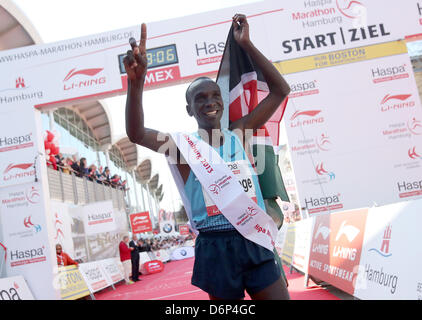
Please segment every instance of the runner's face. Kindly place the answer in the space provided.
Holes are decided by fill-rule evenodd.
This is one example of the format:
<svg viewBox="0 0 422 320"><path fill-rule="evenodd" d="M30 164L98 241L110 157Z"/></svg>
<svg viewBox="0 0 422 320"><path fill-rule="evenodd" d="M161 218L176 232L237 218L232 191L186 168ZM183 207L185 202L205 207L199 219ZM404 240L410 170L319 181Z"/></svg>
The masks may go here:
<svg viewBox="0 0 422 320"><path fill-rule="evenodd" d="M192 96L190 106L192 114L197 121L200 128L220 128L220 120L222 116L224 107L219 86L215 82L211 81L202 81L195 85L192 89Z"/></svg>

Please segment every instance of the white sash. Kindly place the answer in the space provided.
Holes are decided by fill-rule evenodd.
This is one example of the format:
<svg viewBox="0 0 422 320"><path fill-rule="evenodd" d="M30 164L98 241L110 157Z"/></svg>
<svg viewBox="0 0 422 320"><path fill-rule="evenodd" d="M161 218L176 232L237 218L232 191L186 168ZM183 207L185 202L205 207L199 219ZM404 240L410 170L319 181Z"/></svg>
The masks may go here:
<svg viewBox="0 0 422 320"><path fill-rule="evenodd" d="M278 230L276 225L270 216L257 205L244 191L230 169L217 152L206 143L194 136L183 133L172 133L171 135L177 146L193 172L209 196L221 212L234 227L240 233L246 238L266 248L271 251L273 251ZM215 159L212 162L208 159Z"/></svg>

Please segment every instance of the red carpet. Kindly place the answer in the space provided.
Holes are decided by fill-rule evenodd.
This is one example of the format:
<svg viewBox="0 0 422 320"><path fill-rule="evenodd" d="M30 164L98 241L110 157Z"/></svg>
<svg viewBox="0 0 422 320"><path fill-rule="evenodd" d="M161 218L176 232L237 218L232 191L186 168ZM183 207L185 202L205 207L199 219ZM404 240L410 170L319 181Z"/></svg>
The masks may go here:
<svg viewBox="0 0 422 320"><path fill-rule="evenodd" d="M166 264L163 272L156 274L141 276L142 281L137 282L131 285L127 285L123 283L116 285L116 291L109 288L95 294L97 300L208 300L208 295L198 288L190 284L194 258L184 260L171 262ZM304 286L304 276L298 273L288 274L288 268L284 267L289 283L289 292L292 300L337 300L339 299L327 291L317 286L306 289ZM250 300L250 296L246 295L246 300Z"/></svg>

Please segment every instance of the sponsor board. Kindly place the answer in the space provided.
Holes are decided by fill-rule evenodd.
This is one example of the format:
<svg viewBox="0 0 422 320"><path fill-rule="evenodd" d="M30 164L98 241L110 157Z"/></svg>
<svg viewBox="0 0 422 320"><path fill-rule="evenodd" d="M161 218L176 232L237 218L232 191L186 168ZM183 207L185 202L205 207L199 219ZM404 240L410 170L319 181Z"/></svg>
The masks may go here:
<svg viewBox="0 0 422 320"><path fill-rule="evenodd" d="M89 295L90 293L89 289L77 266L73 266L59 267L59 272L57 276L57 280L60 290L61 300L75 300Z"/></svg>
<svg viewBox="0 0 422 320"><path fill-rule="evenodd" d="M422 209L422 200L403 202L381 207L369 209L368 216L366 223L364 242L362 249L354 295L360 299L371 300L375 299L408 300L422 300L421 284L422 280L420 273L416 271L422 268L422 249L417 245L412 245L421 241L420 226L422 222L420 213Z"/></svg>
<svg viewBox="0 0 422 320"><path fill-rule="evenodd" d="M138 213L132 214L130 216L130 221L132 232L132 233L136 234L146 232L151 232L152 230L152 225L151 220L149 214L149 212L140 212L142 213Z"/></svg>
<svg viewBox="0 0 422 320"><path fill-rule="evenodd" d="M68 208L69 208L67 204L60 202L54 201L50 201L50 206L52 214L52 218L54 227L54 237L53 237L55 244L61 244L63 251L70 255L71 257L75 257L74 243L72 238L71 219Z"/></svg>
<svg viewBox="0 0 422 320"><path fill-rule="evenodd" d="M357 210L338 213L321 215L315 217L315 223L313 231L309 256L309 274L321 280L325 281L346 292L353 295L359 266L363 242L368 209Z"/></svg>
<svg viewBox="0 0 422 320"><path fill-rule="evenodd" d="M189 226L187 225L179 225L179 231L180 235L189 235Z"/></svg>
<svg viewBox="0 0 422 320"><path fill-rule="evenodd" d="M195 256L195 251L193 247L181 247L173 250L170 255L170 260L181 260L193 257Z"/></svg>
<svg viewBox="0 0 422 320"><path fill-rule="evenodd" d="M8 278L0 278L0 300L6 301L9 300L34 300L34 297L28 287L26 282L22 276L16 276Z"/></svg>
<svg viewBox="0 0 422 320"><path fill-rule="evenodd" d="M84 263L78 265L80 273L81 273L91 293L94 293L103 289L111 285L112 284L106 275L106 274L101 265L100 260L95 262Z"/></svg>
<svg viewBox="0 0 422 320"><path fill-rule="evenodd" d="M174 221L166 220L162 221L160 221L159 225L160 229L160 233L165 236L170 235L176 234Z"/></svg>
<svg viewBox="0 0 422 320"><path fill-rule="evenodd" d="M148 274L152 274L162 272L164 269L164 265L162 261L158 260L154 260L144 263L143 267L147 275Z"/></svg>
<svg viewBox="0 0 422 320"><path fill-rule="evenodd" d="M108 278L109 283L113 283L113 284L120 281L124 279L124 277L120 270L115 258L112 258L108 259L102 260L98 262L100 264Z"/></svg>
<svg viewBox="0 0 422 320"><path fill-rule="evenodd" d="M297 269L305 273L309 272L308 271L308 264L311 239L312 230L314 222L314 219L311 218L295 222L295 236L293 254L292 265Z"/></svg>
<svg viewBox="0 0 422 320"><path fill-rule="evenodd" d="M91 235L99 233L109 232L118 230L117 228L114 210L112 205L112 201L108 201L96 202L83 206L83 213L85 232L87 235Z"/></svg>

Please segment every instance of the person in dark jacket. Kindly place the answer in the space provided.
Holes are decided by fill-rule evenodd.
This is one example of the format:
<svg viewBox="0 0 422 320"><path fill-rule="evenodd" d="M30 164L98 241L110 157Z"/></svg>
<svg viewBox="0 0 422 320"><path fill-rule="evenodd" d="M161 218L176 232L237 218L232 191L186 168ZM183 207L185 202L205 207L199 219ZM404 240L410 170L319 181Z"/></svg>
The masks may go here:
<svg viewBox="0 0 422 320"><path fill-rule="evenodd" d="M129 247L134 249L131 252L132 272L132 281L136 282L142 280L140 279L139 278L139 252L138 248L137 241L138 240L135 234L134 234L131 241L129 243Z"/></svg>

